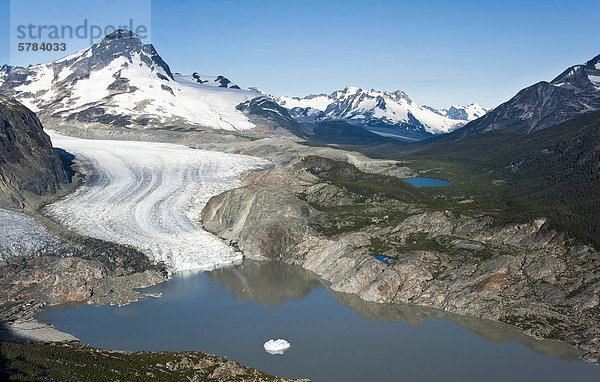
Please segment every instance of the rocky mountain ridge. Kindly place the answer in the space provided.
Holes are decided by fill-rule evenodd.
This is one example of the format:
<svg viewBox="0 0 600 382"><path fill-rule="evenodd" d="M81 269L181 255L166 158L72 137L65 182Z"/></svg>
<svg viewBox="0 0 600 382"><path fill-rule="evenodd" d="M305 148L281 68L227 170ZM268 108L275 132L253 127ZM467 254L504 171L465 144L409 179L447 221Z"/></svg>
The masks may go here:
<svg viewBox="0 0 600 382"><path fill-rule="evenodd" d="M201 75L196 72L194 72L191 77L193 79L200 84L203 84L209 86L221 87L222 88L240 89L240 87L232 82L227 78L221 75L217 76L205 76Z"/></svg>
<svg viewBox="0 0 600 382"><path fill-rule="evenodd" d="M407 94L401 91L389 92L361 89L357 87L349 86L342 90L336 91L329 95L325 94L311 95L302 98L285 96L274 98L277 103L289 110L291 116L296 120L303 123L314 123L328 121L342 121L364 128L381 135L410 140L424 139L433 135L450 132L485 113L486 109L477 104L470 105L466 107L457 105L448 110L438 110L425 106L418 105L409 98Z"/></svg>
<svg viewBox="0 0 600 382"><path fill-rule="evenodd" d="M583 64L570 67L550 82L543 81L521 90L513 98L497 107L479 119L469 123L463 128L456 131L453 135L460 137L472 134L498 129L509 129L524 133L529 133L553 126L585 113L600 110L600 54Z"/></svg>
<svg viewBox="0 0 600 382"><path fill-rule="evenodd" d="M468 105L453 105L448 109L437 109L424 105L424 107L438 114L452 119L465 121L469 122L477 119L483 116L492 109L491 108L487 108L477 103L473 103Z"/></svg>

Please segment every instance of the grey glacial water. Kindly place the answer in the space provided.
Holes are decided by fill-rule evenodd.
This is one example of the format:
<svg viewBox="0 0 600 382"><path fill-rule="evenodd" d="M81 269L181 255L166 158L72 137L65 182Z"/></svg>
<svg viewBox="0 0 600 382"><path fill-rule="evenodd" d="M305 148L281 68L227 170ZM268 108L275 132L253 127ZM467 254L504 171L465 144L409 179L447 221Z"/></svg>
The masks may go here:
<svg viewBox="0 0 600 382"><path fill-rule="evenodd" d="M241 265L200 273L177 274L171 281L145 290L154 293L162 293L162 298L148 298L127 306L73 306L53 307L39 314L38 320L52 324L58 329L74 334L85 343L105 349L134 350L200 350L207 351L280 376L310 378L316 381L408 381L436 380L453 381L565 381L600 381L600 367L581 361L575 349L563 343L535 340L506 325L479 319L448 314L437 310L411 306L368 303L354 296L329 291L314 275L300 268L274 262L245 262ZM262 347L266 340L283 338L291 343L291 348L282 355L270 355Z"/></svg>

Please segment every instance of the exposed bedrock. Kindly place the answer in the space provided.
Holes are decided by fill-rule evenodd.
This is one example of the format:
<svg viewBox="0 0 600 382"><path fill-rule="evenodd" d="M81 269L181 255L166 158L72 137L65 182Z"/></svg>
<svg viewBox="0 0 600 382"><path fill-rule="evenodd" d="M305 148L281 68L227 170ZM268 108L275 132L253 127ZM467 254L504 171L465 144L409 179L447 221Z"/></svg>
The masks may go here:
<svg viewBox="0 0 600 382"><path fill-rule="evenodd" d="M49 137L43 131L42 125L34 113L12 98L0 94L0 205L12 208L23 208L43 195L56 193L61 187L69 182L68 176L64 169L58 153L53 150Z"/></svg>
<svg viewBox="0 0 600 382"><path fill-rule="evenodd" d="M204 227L239 248L249 257L266 257L300 265L328 281L332 290L354 294L367 301L417 304L441 309L450 312L500 321L515 325L534 337L566 341L586 352L585 359L597 363L600 352L600 255L590 247L565 245L561 235L546 229L543 219L524 224L497 226L488 218L477 219L441 211L428 211L417 206L402 206L409 216L397 223L374 223L361 228L333 235L324 235L322 229L327 223L326 214L310 206L319 200L327 200L330 205L345 205L342 199L353 198L352 194L324 183L293 161L289 165L245 176L244 187L222 193L210 199L202 214ZM388 256L389 265L377 259L375 255ZM372 209L383 208L373 200Z"/></svg>
<svg viewBox="0 0 600 382"><path fill-rule="evenodd" d="M140 288L156 284L168 279L169 275L163 264L155 264L142 253L133 248L77 235L46 219L47 229L31 217L22 213L0 209L0 301L0 320L16 320L31 319L43 306L71 302L77 302L93 304L127 304L143 296L132 288Z"/></svg>

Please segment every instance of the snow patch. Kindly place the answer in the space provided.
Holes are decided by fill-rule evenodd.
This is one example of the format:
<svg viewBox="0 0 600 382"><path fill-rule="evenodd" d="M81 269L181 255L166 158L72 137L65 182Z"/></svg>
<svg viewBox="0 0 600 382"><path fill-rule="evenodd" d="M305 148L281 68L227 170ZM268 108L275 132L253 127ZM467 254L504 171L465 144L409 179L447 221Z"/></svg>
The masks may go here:
<svg viewBox="0 0 600 382"><path fill-rule="evenodd" d="M70 96L71 102L64 110L81 107L81 106L98 101L109 95L108 86L113 83L115 79L114 74L118 71L127 66L126 60L123 56L114 60L106 67L100 70L91 72L88 79L84 79L77 81L72 91L72 95Z"/></svg>
<svg viewBox="0 0 600 382"><path fill-rule="evenodd" d="M319 95L315 96L311 96L303 98L292 97L284 96L278 98L277 101L280 105L286 108L290 109L298 107L299 108L308 108L315 109L321 111L325 111L327 108L333 101L329 96L325 95Z"/></svg>
<svg viewBox="0 0 600 382"><path fill-rule="evenodd" d="M590 75L588 75L589 80L598 88L600 88L600 76Z"/></svg>

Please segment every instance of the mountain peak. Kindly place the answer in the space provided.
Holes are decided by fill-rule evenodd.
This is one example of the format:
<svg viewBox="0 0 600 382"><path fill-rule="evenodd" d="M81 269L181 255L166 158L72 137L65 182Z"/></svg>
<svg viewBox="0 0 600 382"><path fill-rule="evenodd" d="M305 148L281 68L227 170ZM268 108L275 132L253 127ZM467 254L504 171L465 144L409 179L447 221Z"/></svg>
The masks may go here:
<svg viewBox="0 0 600 382"><path fill-rule="evenodd" d="M474 112L462 110L461 118L452 118L435 110L415 104L401 89L393 92L361 89L355 86L347 86L343 89L329 94L311 95L304 98L283 96L276 98L276 102L289 110L290 116L300 122L311 123L342 121L365 128L377 134L412 140L425 138L435 134L449 132L471 120Z"/></svg>
<svg viewBox="0 0 600 382"><path fill-rule="evenodd" d="M108 34L99 41L100 43L104 41L116 40L121 39L136 39L141 41L137 35L133 32L127 29L118 29L113 32L109 34Z"/></svg>
<svg viewBox="0 0 600 382"><path fill-rule="evenodd" d="M581 92L597 92L600 88L600 54L585 63L576 65L570 67L550 82L552 85Z"/></svg>
<svg viewBox="0 0 600 382"><path fill-rule="evenodd" d="M124 57L131 61L136 55L146 65L150 67L161 68L169 79L174 79L169 67L158 54L152 44L144 44L138 36L132 31L125 29L119 29L107 35L102 39L83 52L90 51L83 55L78 55L84 57L91 56L91 64L100 67L104 67L118 57Z"/></svg>
<svg viewBox="0 0 600 382"><path fill-rule="evenodd" d="M483 117L466 125L458 134L462 136L497 129L509 129L524 133L529 133L547 128L563 122L584 113L600 110L600 54L584 64L578 64L568 68L550 82L542 81L521 90L512 98L494 109Z"/></svg>
<svg viewBox="0 0 600 382"><path fill-rule="evenodd" d="M0 67L0 93L14 96L33 111L43 113L45 117L85 123L101 123L117 127L177 126L210 128L228 130L242 130L256 127L235 106L247 99L257 97L256 93L242 91L223 76L207 77L211 81L200 84L201 76L173 76L169 67L162 59L151 44L144 44L136 34L124 29L115 31L89 47L54 62L22 68Z"/></svg>
<svg viewBox="0 0 600 382"><path fill-rule="evenodd" d="M261 89L261 88L257 86L253 86L248 88L248 91L257 93L264 96L271 98L273 97L268 93Z"/></svg>
<svg viewBox="0 0 600 382"><path fill-rule="evenodd" d="M600 54L591 59L592 60L587 61L585 65L591 68L598 70L600 70Z"/></svg>

